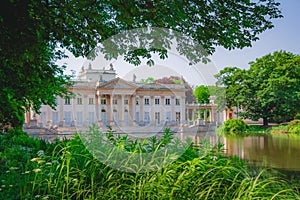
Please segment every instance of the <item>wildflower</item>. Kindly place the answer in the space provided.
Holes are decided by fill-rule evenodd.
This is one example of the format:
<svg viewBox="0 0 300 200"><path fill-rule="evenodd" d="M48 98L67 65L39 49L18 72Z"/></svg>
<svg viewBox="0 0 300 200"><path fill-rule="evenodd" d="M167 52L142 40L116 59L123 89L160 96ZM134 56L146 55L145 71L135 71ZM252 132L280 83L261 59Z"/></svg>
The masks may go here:
<svg viewBox="0 0 300 200"><path fill-rule="evenodd" d="M20 168L17 167L10 167L10 170L16 170Z"/></svg>
<svg viewBox="0 0 300 200"><path fill-rule="evenodd" d="M38 168L33 170L35 173L41 172L39 171L43 171L42 170Z"/></svg>
<svg viewBox="0 0 300 200"><path fill-rule="evenodd" d="M33 158L29 161L34 162L38 160L38 158Z"/></svg>

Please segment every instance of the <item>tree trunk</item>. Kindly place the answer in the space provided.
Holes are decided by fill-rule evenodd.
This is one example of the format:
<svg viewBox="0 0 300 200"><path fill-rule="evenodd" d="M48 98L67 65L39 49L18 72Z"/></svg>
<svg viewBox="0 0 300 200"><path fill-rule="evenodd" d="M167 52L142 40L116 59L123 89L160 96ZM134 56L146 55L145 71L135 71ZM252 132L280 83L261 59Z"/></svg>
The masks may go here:
<svg viewBox="0 0 300 200"><path fill-rule="evenodd" d="M268 120L265 116L265 118L263 118L263 125L264 127L268 127Z"/></svg>

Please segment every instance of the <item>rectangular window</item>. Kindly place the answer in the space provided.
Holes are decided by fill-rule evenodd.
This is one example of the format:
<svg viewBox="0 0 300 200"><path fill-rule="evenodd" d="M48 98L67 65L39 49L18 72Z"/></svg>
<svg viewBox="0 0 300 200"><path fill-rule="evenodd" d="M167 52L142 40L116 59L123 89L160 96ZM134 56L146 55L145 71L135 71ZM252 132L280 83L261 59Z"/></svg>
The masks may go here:
<svg viewBox="0 0 300 200"><path fill-rule="evenodd" d="M145 105L150 105L150 101L149 98L145 98Z"/></svg>
<svg viewBox="0 0 300 200"><path fill-rule="evenodd" d="M171 121L171 112L167 112L166 115L166 121L169 122Z"/></svg>
<svg viewBox="0 0 300 200"><path fill-rule="evenodd" d="M58 117L58 112L52 112L52 121L53 125L58 125L59 120Z"/></svg>
<svg viewBox="0 0 300 200"><path fill-rule="evenodd" d="M113 104L116 105L117 105L117 99L113 99Z"/></svg>
<svg viewBox="0 0 300 200"><path fill-rule="evenodd" d="M88 115L89 119L88 117L89 124L93 124L94 122L94 112L89 112Z"/></svg>
<svg viewBox="0 0 300 200"><path fill-rule="evenodd" d="M77 98L77 103L78 105L82 105L82 98Z"/></svg>
<svg viewBox="0 0 300 200"><path fill-rule="evenodd" d="M176 103L176 105L180 105L180 99L176 99L175 105Z"/></svg>
<svg viewBox="0 0 300 200"><path fill-rule="evenodd" d="M148 112L144 112L144 120L146 124L150 123L150 113Z"/></svg>
<svg viewBox="0 0 300 200"><path fill-rule="evenodd" d="M104 97L102 100L101 98L101 103L102 105L106 105L106 99Z"/></svg>
<svg viewBox="0 0 300 200"><path fill-rule="evenodd" d="M160 99L159 98L155 98L155 105L159 105L160 103Z"/></svg>
<svg viewBox="0 0 300 200"><path fill-rule="evenodd" d="M71 124L71 112L64 112L64 116L65 124L66 126L70 126Z"/></svg>
<svg viewBox="0 0 300 200"><path fill-rule="evenodd" d="M125 99L124 102L125 105L128 105L129 103L128 99Z"/></svg>
<svg viewBox="0 0 300 200"><path fill-rule="evenodd" d="M90 105L94 104L94 98L89 98L89 103Z"/></svg>
<svg viewBox="0 0 300 200"><path fill-rule="evenodd" d="M156 124L160 124L160 112L155 112L155 120Z"/></svg>
<svg viewBox="0 0 300 200"><path fill-rule="evenodd" d="M83 124L83 112L77 112L77 116L76 123L77 121L77 126L82 126Z"/></svg>
<svg viewBox="0 0 300 200"><path fill-rule="evenodd" d="M139 112L136 112L136 117L135 115L136 122L139 122Z"/></svg>
<svg viewBox="0 0 300 200"><path fill-rule="evenodd" d="M70 105L71 103L70 102L70 98L69 97L65 97L65 105Z"/></svg>
<svg viewBox="0 0 300 200"><path fill-rule="evenodd" d="M179 122L180 122L180 112L176 112L176 121Z"/></svg>
<svg viewBox="0 0 300 200"><path fill-rule="evenodd" d="M170 98L166 98L165 101L165 105L170 105Z"/></svg>

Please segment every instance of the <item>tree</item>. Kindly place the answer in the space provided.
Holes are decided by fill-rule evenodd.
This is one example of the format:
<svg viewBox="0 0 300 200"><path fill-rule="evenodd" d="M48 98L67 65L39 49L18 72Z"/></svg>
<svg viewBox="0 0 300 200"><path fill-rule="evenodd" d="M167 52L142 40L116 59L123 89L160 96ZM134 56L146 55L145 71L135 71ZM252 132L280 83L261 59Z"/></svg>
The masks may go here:
<svg viewBox="0 0 300 200"><path fill-rule="evenodd" d="M138 65L142 57L148 59L147 63L152 64L151 53L158 53L161 59L167 57L167 51L170 47L175 31L185 34L188 38L181 38L176 41L178 51L183 54L192 62L198 62L203 57L204 53L202 49L195 49L190 47L191 38L203 46L205 51L209 54L213 53L217 44L229 49L240 48L251 46L251 42L258 40L258 34L273 27L271 20L282 17L278 8L279 4L273 0L249 1L240 0L236 1L205 0L182 1L184 2L154 0L144 1L134 0L130 1L110 0L87 0L83 1L73 0L68 1L52 0L37 1L33 0L2 0L0 4L0 64L1 106L0 111L1 123L12 123L14 127L22 125L21 115L32 106L36 112L41 104L55 105L55 95L65 96L69 94L66 88L70 85L70 77L63 74L64 66L56 66L55 61L65 56L59 49L68 49L76 56L93 56L92 51L100 42L104 45L102 52L109 58L116 58L120 55L124 55L126 61ZM130 37L122 37L122 42L116 39L111 43L107 44L103 43L107 38L127 30L142 27L159 27L166 28L164 32L155 30L146 34L159 35L166 39L158 42L151 40L146 42L151 45L143 46L144 42L140 42L140 47L136 49L124 48L136 43L135 39Z"/></svg>
<svg viewBox="0 0 300 200"><path fill-rule="evenodd" d="M149 77L145 79L141 79L141 82L147 84L156 82L155 81L155 79L153 77Z"/></svg>
<svg viewBox="0 0 300 200"><path fill-rule="evenodd" d="M197 102L202 104L207 103L209 103L209 99L210 95L209 90L207 86L202 85L197 87L196 87L194 91L194 93L193 93L196 98L196 100Z"/></svg>
<svg viewBox="0 0 300 200"><path fill-rule="evenodd" d="M243 70L235 67L233 68L226 68L217 75L216 76L218 80L217 84L225 87L226 93L226 104L230 109L234 106L238 106L242 108L241 117L248 118L254 120L263 119L263 125L268 126L269 121L277 122L281 122L292 119L300 110L300 56L289 52L279 51L259 58L254 62L250 62L250 70Z"/></svg>

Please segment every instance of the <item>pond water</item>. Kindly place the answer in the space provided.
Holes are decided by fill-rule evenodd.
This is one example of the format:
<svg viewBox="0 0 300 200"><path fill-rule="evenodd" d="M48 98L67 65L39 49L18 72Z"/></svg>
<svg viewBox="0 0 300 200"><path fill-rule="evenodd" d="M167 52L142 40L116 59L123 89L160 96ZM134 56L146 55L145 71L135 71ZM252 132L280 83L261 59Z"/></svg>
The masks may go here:
<svg viewBox="0 0 300 200"><path fill-rule="evenodd" d="M240 138L222 138L224 145L226 155L235 155L253 165L260 166L275 168L280 169L296 171L300 171L300 136L276 135L272 135L268 136L255 136Z"/></svg>
<svg viewBox="0 0 300 200"><path fill-rule="evenodd" d="M218 137L215 132L206 133L198 133L195 138L191 138L194 142L199 144L199 142L205 138L209 140L212 145L215 145L219 142L224 144L224 150L226 155L232 155L237 156L242 159L246 161L251 165L267 167L273 168L300 172L300 136L296 135L272 135L260 136L238 137Z"/></svg>
<svg viewBox="0 0 300 200"><path fill-rule="evenodd" d="M178 135L181 139L191 138L195 143L198 143L205 138L209 140L211 144L215 145L219 142L223 143L226 156L227 155L235 155L253 165L274 168L287 170L296 171L300 172L300 136L277 135L242 137L244 138L236 137L228 137L226 138L222 137L218 137L215 132L201 132L197 134L182 133ZM39 135L39 137L50 141L56 138L63 139L61 138L70 137L73 135L54 135L46 135L42 134L44 135Z"/></svg>

